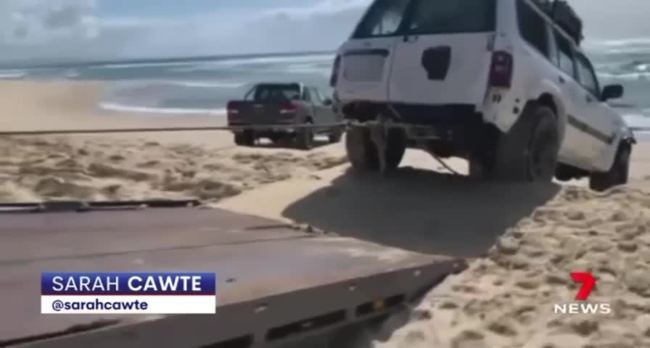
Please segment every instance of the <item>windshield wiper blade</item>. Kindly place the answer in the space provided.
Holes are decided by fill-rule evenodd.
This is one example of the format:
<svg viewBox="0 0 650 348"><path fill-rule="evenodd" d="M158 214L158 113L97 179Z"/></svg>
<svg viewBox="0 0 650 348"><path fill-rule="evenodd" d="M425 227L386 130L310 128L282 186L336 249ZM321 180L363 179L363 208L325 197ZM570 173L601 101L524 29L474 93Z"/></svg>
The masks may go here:
<svg viewBox="0 0 650 348"><path fill-rule="evenodd" d="M157 199L159 200L139 200L117 201L50 201L30 203L0 203L0 214L5 213L42 213L65 212L83 212L113 210L130 210L154 208L173 208L196 207L203 205L200 200L193 199L171 200Z"/></svg>

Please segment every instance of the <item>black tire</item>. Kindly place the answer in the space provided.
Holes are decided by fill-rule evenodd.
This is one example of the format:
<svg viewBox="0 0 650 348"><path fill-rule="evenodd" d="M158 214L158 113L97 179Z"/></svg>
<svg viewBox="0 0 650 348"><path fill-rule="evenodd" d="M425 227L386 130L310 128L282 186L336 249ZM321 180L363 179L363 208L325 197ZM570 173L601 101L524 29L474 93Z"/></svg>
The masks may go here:
<svg viewBox="0 0 650 348"><path fill-rule="evenodd" d="M588 172L570 165L559 163L557 167L555 176L558 181L565 182L576 179L581 179L590 176Z"/></svg>
<svg viewBox="0 0 650 348"><path fill-rule="evenodd" d="M557 180L563 182L567 182L575 178L574 173L574 172L571 167L569 167L566 165L562 164L558 164L556 171L556 175L555 176Z"/></svg>
<svg viewBox="0 0 650 348"><path fill-rule="evenodd" d="M469 177L480 180L489 178L490 176L489 168L486 164L484 159L477 156L473 156L468 159L469 169Z"/></svg>
<svg viewBox="0 0 650 348"><path fill-rule="evenodd" d="M314 146L314 134L312 126L314 122L310 121L306 122L307 127L300 129L296 135L296 143L298 148L305 150L311 150Z"/></svg>
<svg viewBox="0 0 650 348"><path fill-rule="evenodd" d="M472 145L474 149L470 154L468 159L469 169L469 176L472 178L482 180L491 179L493 174L497 144L502 134L495 126L487 125L480 130L480 134L475 135L475 143Z"/></svg>
<svg viewBox="0 0 650 348"><path fill-rule="evenodd" d="M343 131L338 129L333 129L335 130L332 130L328 137L329 142L333 144L341 141L343 133Z"/></svg>
<svg viewBox="0 0 650 348"><path fill-rule="evenodd" d="M273 133L269 135L269 137L270 141L274 144L277 144L284 140L285 136L284 134L278 133Z"/></svg>
<svg viewBox="0 0 650 348"><path fill-rule="evenodd" d="M629 179L629 169L631 153L631 147L627 144L621 144L618 150L613 164L609 171L604 173L593 173L590 177L590 187L592 190L601 192L609 189L613 187L626 184Z"/></svg>
<svg viewBox="0 0 650 348"><path fill-rule="evenodd" d="M496 152L492 169L492 176L499 180L529 182L551 182L554 177L557 165L560 141L557 117L552 109L546 106L537 104L531 104L526 107L519 120L508 133L500 136L497 143Z"/></svg>
<svg viewBox="0 0 650 348"><path fill-rule="evenodd" d="M255 137L253 132L251 131L245 131L243 132L235 133L234 140L235 138L235 144L239 146L254 146L255 144Z"/></svg>
<svg viewBox="0 0 650 348"><path fill-rule="evenodd" d="M379 160L377 150L371 140L369 129L362 127L358 127L352 126L346 133L346 149L347 155L353 169L357 171L373 171L379 169Z"/></svg>
<svg viewBox="0 0 650 348"><path fill-rule="evenodd" d="M389 130L388 133L386 152L387 169L392 170L398 168L400 164L403 159L406 149L407 145L407 138L405 132L401 129L394 128Z"/></svg>
<svg viewBox="0 0 650 348"><path fill-rule="evenodd" d="M359 171L376 171L380 169L380 162L377 149L371 138L369 129L362 127L351 127L346 133L346 149L348 157L353 169ZM388 133L386 151L386 164L388 170L396 169L402 161L406 148L406 137L403 131L399 129L390 129Z"/></svg>

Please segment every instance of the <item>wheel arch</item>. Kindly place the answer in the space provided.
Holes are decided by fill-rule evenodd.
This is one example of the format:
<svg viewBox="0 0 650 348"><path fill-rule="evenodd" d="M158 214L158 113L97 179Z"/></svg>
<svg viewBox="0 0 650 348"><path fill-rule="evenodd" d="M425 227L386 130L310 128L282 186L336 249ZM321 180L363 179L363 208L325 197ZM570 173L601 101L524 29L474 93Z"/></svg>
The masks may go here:
<svg viewBox="0 0 650 348"><path fill-rule="evenodd" d="M561 95L561 91L555 86L543 83L537 91L532 96L528 101L526 107L530 106L530 104L541 105L551 108L557 117L558 132L561 144L564 140L566 132L566 126L568 122L568 113L565 104L559 96Z"/></svg>
<svg viewBox="0 0 650 348"><path fill-rule="evenodd" d="M637 142L636 138L632 130L626 127L622 127L618 132L616 138L613 142L603 154L599 158L595 167L601 171L609 170L615 161L617 155L622 148L626 147L632 151L633 147Z"/></svg>

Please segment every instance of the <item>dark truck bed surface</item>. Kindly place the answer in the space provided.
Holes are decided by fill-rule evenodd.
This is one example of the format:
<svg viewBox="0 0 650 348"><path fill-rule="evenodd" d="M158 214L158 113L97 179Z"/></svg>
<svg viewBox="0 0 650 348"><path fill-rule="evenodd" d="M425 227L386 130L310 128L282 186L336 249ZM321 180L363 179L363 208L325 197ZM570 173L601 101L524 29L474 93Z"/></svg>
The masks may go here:
<svg viewBox="0 0 650 348"><path fill-rule="evenodd" d="M0 214L0 346L21 343L36 346L59 347L193 347L219 343L213 347L245 347L276 342L388 312L391 308L425 291L448 274L464 267L464 262L447 257L418 254L377 245L354 239L305 233L272 220L214 209L195 208L159 209L24 214ZM179 315L175 316L40 315L40 273L44 271L170 271L174 270L216 272L217 276L217 314L205 316Z"/></svg>

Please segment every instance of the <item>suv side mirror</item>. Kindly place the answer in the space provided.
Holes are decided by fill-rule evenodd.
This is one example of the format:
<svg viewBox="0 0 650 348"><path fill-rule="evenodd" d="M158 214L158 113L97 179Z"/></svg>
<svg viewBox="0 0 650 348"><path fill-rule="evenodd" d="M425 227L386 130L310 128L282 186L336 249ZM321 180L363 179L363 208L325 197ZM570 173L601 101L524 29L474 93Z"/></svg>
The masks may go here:
<svg viewBox="0 0 650 348"><path fill-rule="evenodd" d="M601 101L605 102L606 101L612 99L617 99L623 97L624 91L624 87L621 85L608 85L604 87L604 88L601 95Z"/></svg>
<svg viewBox="0 0 650 348"><path fill-rule="evenodd" d="M327 100L326 98L323 102L323 104L326 106L331 106L333 103L332 99L327 98Z"/></svg>

